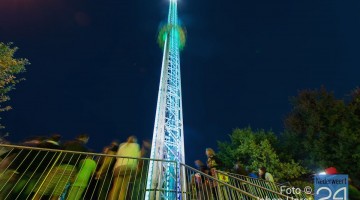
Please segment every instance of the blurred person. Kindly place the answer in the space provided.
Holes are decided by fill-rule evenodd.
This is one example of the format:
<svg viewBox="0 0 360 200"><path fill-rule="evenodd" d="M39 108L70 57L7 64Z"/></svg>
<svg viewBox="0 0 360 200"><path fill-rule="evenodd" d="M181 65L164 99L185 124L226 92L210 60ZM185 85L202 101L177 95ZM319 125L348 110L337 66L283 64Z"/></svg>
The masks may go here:
<svg viewBox="0 0 360 200"><path fill-rule="evenodd" d="M4 155L10 151L11 149L12 148L0 146L0 162L1 162L3 158L3 154ZM1 136L0 137L0 144L8 145L11 144L10 142L5 139Z"/></svg>
<svg viewBox="0 0 360 200"><path fill-rule="evenodd" d="M216 156L215 151L211 148L206 148L206 149L205 153L208 159L207 160L207 166L209 169L211 176L212 176L217 179L217 177L216 170L222 168L222 163L220 159ZM219 198L219 194L220 192L217 187L217 183L214 181L213 181L209 184L211 184L213 197L215 200Z"/></svg>
<svg viewBox="0 0 360 200"><path fill-rule="evenodd" d="M40 144L41 148L58 149L60 149L60 141L62 136L59 134L55 134L51 135L48 139L46 139L41 143Z"/></svg>
<svg viewBox="0 0 360 200"><path fill-rule="evenodd" d="M82 154L66 153L61 153L57 158L59 164L55 166L49 171L47 172L47 176L45 176L38 187L34 196L32 200L39 200L43 196L49 196L50 194L52 200L57 200L63 193L67 185L73 181L77 173L76 165L78 164L78 161L86 158L86 155ZM63 150L71 151L88 152L88 150L85 145L86 145L89 139L89 135L84 134L77 136L74 140L66 142L63 146Z"/></svg>
<svg viewBox="0 0 360 200"><path fill-rule="evenodd" d="M94 184L96 188L95 189L97 192L93 194L87 194L90 195L86 199L96 198L101 200L105 200L109 189L111 187L112 171L111 171L114 167L116 161L116 157L108 156L102 156L100 159L98 167L95 178L95 182ZM118 151L119 145L118 141L114 140L113 140L110 145L104 148L102 153L105 154L112 155L116 155L117 151ZM95 197L92 195L96 195Z"/></svg>
<svg viewBox="0 0 360 200"><path fill-rule="evenodd" d="M211 188L209 184L210 183L209 178L204 175L200 173L195 173L194 178L195 179L194 181L196 185L195 188L197 192L197 199L210 199L210 192ZM208 167L200 160L195 160L195 162L194 162L197 169L198 170L203 173L207 175L210 175L210 172Z"/></svg>
<svg viewBox="0 0 360 200"><path fill-rule="evenodd" d="M5 134L0 133L0 144L9 144L10 142L5 139L5 138L9 136L9 133L5 133Z"/></svg>
<svg viewBox="0 0 360 200"><path fill-rule="evenodd" d="M210 172L209 168L200 160L195 160L195 163L194 161L197 170L198 170L207 175L211 175ZM205 178L207 177L198 173L198 176L202 178L199 180L198 178L197 182L200 182L204 184L206 182L205 180L209 178Z"/></svg>
<svg viewBox="0 0 360 200"><path fill-rule="evenodd" d="M133 198L139 199L137 198L143 199L145 196L145 192L147 176L147 171L149 163L150 160L146 159L140 159L138 162L135 179L132 189L127 196L130 198L135 197ZM144 140L141 147L140 156L142 158L150 158L151 148L151 141L149 140Z"/></svg>
<svg viewBox="0 0 360 200"><path fill-rule="evenodd" d="M15 148L8 154L6 154L4 159L0 167L0 171L3 171L3 174L0 178L0 188L4 188L0 192L0 199L6 198L13 198L14 195L18 195L22 191L23 195L29 195L33 189L38 177L37 175L42 170L39 166L39 160L44 158L41 156L42 151L25 148ZM46 137L40 136L36 136L32 137L29 137L19 144L19 146L36 147L41 147L41 143L46 139ZM3 182L5 185L1 186ZM29 180L33 179L34 181Z"/></svg>
<svg viewBox="0 0 360 200"><path fill-rule="evenodd" d="M95 171L96 169L96 163L92 158L92 156L87 156L85 159L81 160L78 166L78 172L75 178L75 180L71 185L71 187L68 195L67 200L78 200L82 198L85 190L88 185L90 178Z"/></svg>
<svg viewBox="0 0 360 200"><path fill-rule="evenodd" d="M80 134L82 135L78 135L74 140L64 143L63 148L70 151L86 152L90 151L89 150L86 146L89 140L89 136L86 134Z"/></svg>
<svg viewBox="0 0 360 200"><path fill-rule="evenodd" d="M273 177L271 173L270 175L269 171L268 173L265 167L263 166L264 167L260 167L258 171L259 171L259 178L270 182L274 182L274 178Z"/></svg>
<svg viewBox="0 0 360 200"><path fill-rule="evenodd" d="M252 187L245 182L249 181L247 176L251 176L250 175L248 172L248 168L245 168L240 161L237 161L234 165L233 169L231 171L240 176L234 176L238 179L242 180L244 181L239 181L237 185L238 188L247 192L251 192L250 187Z"/></svg>
<svg viewBox="0 0 360 200"><path fill-rule="evenodd" d="M233 169L232 170L233 173L243 176L247 176L247 173L240 161L237 161L234 165Z"/></svg>
<svg viewBox="0 0 360 200"><path fill-rule="evenodd" d="M206 174L209 174L209 170L207 166L200 160L195 160L194 163L196 167L196 169Z"/></svg>
<svg viewBox="0 0 360 200"><path fill-rule="evenodd" d="M214 173L216 169L221 169L223 164L222 163L220 159L216 156L215 151L211 148L206 148L206 152L205 152L208 159L207 160L207 166L210 170L211 173L214 177Z"/></svg>
<svg viewBox="0 0 360 200"><path fill-rule="evenodd" d="M138 158L141 156L140 147L135 136L130 136L125 143L122 143L119 147L117 154L118 157L114 167L114 176L112 188L108 196L108 200L125 200L126 195L128 190L128 186L130 181L130 178L133 177L136 172L138 162ZM122 158L124 157L133 157L131 158Z"/></svg>
<svg viewBox="0 0 360 200"><path fill-rule="evenodd" d="M45 140L47 139L46 137L42 136L32 136L34 137L30 137L26 139L21 143L20 144L20 145L32 147L36 147Z"/></svg>
<svg viewBox="0 0 360 200"><path fill-rule="evenodd" d="M114 140L110 143L111 144L105 147L104 148L102 152L106 154L108 154L109 151L113 151L117 152L117 151L119 147L119 142L116 140Z"/></svg>
<svg viewBox="0 0 360 200"><path fill-rule="evenodd" d="M249 176L251 178L258 178L258 175L254 172L253 172L248 168L250 167L245 167L245 169L247 176Z"/></svg>
<svg viewBox="0 0 360 200"><path fill-rule="evenodd" d="M14 185L17 180L19 176L19 172L16 170L18 166L14 165L14 160L16 159L17 153L12 153L8 155L6 155L3 159L0 164L0 189L1 187L0 194L0 199L5 199L9 194Z"/></svg>
<svg viewBox="0 0 360 200"><path fill-rule="evenodd" d="M140 157L143 158L150 158L151 148L151 141L149 140L145 140L142 142L141 151ZM143 162L138 164L140 165L138 166L143 166L141 165L140 164L144 164L144 162Z"/></svg>
<svg viewBox="0 0 360 200"><path fill-rule="evenodd" d="M47 168L51 167L52 163L55 161L57 153L59 152L55 152L47 150L34 150L31 157L27 156L24 162L24 168L19 168L19 172L22 173L21 179L17 181L16 185L12 192L19 195L19 198L24 199L28 197L31 193L35 192L36 184L43 173L46 172ZM54 134L47 139L43 139L36 147L40 148L49 149L60 149L61 147L59 143L61 135L57 134Z"/></svg>

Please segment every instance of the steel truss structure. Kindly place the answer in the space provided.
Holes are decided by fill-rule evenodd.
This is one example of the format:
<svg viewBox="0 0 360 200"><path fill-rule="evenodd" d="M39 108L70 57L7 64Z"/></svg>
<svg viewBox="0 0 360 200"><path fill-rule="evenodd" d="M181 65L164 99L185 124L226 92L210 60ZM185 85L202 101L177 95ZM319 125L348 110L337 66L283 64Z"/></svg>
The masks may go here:
<svg viewBox="0 0 360 200"><path fill-rule="evenodd" d="M150 159L162 159L177 162L160 163L151 161L149 164L147 180L147 190L145 199L181 199L181 189L184 188L185 181L181 181L183 176L180 172L180 163L184 163L185 159L184 154L184 138L183 123L182 102L181 87L180 64L180 51L184 45L185 41L185 35L183 29L180 27L177 14L177 0L170 0L169 11L167 23L159 33L159 42L163 49L163 54L161 75L158 95L156 112L152 143L151 155ZM155 191L148 191L155 189Z"/></svg>

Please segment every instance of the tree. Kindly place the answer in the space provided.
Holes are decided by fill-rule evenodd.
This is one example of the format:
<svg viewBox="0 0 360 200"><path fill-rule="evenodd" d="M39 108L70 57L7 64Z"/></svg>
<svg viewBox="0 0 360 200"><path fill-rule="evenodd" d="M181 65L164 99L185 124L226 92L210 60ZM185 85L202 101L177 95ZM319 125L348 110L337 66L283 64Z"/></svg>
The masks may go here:
<svg viewBox="0 0 360 200"><path fill-rule="evenodd" d="M12 43L6 44L0 42L0 112L8 111L12 107L8 105L4 105L6 101L10 101L9 92L15 89L15 87L18 83L25 79L17 77L21 73L25 72L25 66L30 64L27 59L21 58L14 58L14 54L19 49L16 47L12 47Z"/></svg>
<svg viewBox="0 0 360 200"><path fill-rule="evenodd" d="M298 96L291 99L293 108L285 120L285 130L281 137L284 144L284 150L291 153L296 160L301 160L305 166L313 170L334 166L343 173L347 173L355 177L359 177L360 161L360 128L360 89L354 90L349 103L341 99L336 99L332 92L328 92L324 87L318 90L306 90L299 92Z"/></svg>
<svg viewBox="0 0 360 200"><path fill-rule="evenodd" d="M234 162L239 161L251 171L257 171L260 166L265 166L269 172L273 174L276 181L292 180L306 173L306 169L301 166L292 159L288 157L283 159L274 147L278 146L279 142L276 136L270 131L259 130L254 132L251 128L246 128L244 129L235 129L230 136L230 142L218 142L219 150L218 154L227 168L232 168Z"/></svg>
<svg viewBox="0 0 360 200"><path fill-rule="evenodd" d="M360 140L359 136L360 130L360 88L356 88L356 89L352 91L351 97L352 97L350 102L348 106L349 112L349 114L350 112L352 117L350 126L353 127L354 131L352 133L350 138L348 139L355 139L355 141L349 144L349 148L348 146L347 149L355 147L353 153L352 158L355 162L356 161L352 167L352 171L358 173L354 173L356 177L360 177L360 171L359 173L360 165Z"/></svg>

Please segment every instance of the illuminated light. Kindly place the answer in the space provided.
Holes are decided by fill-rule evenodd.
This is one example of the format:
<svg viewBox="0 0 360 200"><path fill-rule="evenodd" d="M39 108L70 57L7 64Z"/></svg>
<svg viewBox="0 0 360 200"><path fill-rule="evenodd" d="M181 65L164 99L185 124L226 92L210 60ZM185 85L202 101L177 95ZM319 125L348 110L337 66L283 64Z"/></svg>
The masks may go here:
<svg viewBox="0 0 360 200"><path fill-rule="evenodd" d="M171 25L167 24L161 28L158 34L158 43L159 45L163 50L165 42L167 38L167 35L170 34L171 31L175 31L173 32L177 40L179 40L178 46L180 50L183 50L185 46L186 40L186 30L182 27L178 25Z"/></svg>

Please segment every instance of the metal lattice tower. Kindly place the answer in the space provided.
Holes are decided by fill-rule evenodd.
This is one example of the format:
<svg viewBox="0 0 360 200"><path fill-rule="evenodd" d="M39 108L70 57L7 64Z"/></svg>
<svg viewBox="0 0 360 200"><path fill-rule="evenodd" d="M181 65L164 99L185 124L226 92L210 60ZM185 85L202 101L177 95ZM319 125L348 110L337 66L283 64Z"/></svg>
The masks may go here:
<svg viewBox="0 0 360 200"><path fill-rule="evenodd" d="M181 188L185 186L181 184L180 163L184 163L185 159L184 154L183 116L182 111L180 64L180 52L185 43L185 34L179 23L177 13L177 0L170 0L169 11L167 23L160 31L158 41L163 50L162 68L158 96L155 120L152 143L151 155L151 159L158 159L174 161L175 162L164 162L150 161L149 165L146 188L147 188L145 199L181 199Z"/></svg>

